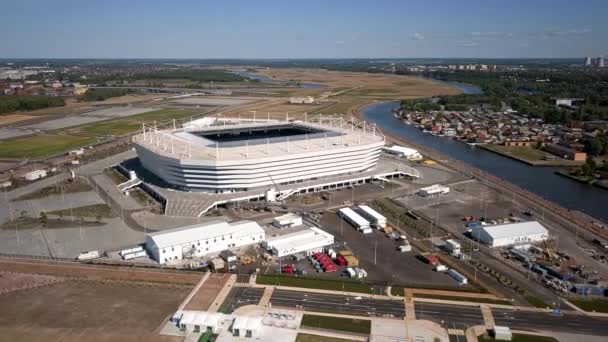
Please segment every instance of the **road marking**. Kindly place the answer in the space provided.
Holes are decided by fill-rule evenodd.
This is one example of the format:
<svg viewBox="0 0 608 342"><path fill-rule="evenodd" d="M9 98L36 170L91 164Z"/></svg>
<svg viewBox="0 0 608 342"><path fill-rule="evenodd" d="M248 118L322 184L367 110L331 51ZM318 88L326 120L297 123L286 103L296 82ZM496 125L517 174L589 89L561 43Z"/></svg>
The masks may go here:
<svg viewBox="0 0 608 342"><path fill-rule="evenodd" d="M460 329L456 329L450 328L448 330L448 334L451 335L461 336L465 336L465 334L464 330Z"/></svg>

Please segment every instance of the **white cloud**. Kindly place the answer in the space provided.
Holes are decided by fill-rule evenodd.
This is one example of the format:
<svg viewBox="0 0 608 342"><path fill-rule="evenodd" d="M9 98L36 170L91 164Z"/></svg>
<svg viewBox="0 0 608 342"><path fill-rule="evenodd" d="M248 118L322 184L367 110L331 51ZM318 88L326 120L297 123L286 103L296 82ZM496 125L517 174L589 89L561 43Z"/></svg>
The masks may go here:
<svg viewBox="0 0 608 342"><path fill-rule="evenodd" d="M461 42L457 42L457 45L461 47L465 47L470 48L479 46L479 43L475 41L459 41Z"/></svg>
<svg viewBox="0 0 608 342"><path fill-rule="evenodd" d="M424 35L418 32L416 32L412 34L411 39L414 40L423 40L425 39Z"/></svg>
<svg viewBox="0 0 608 342"><path fill-rule="evenodd" d="M341 45L346 43L342 40L339 40L335 42L336 44Z"/></svg>

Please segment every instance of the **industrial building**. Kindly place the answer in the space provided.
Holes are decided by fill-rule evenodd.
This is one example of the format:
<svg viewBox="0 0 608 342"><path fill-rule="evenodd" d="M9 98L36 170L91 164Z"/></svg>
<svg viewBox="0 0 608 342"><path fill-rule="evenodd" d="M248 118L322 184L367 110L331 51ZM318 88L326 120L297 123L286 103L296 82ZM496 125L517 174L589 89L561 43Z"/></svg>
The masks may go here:
<svg viewBox="0 0 608 342"><path fill-rule="evenodd" d="M477 239L481 242L491 247L498 247L531 243L546 240L548 237L548 230L536 221L529 221L525 222L512 223L496 225L480 225L473 227L471 233L473 238Z"/></svg>
<svg viewBox="0 0 608 342"><path fill-rule="evenodd" d="M227 249L259 243L265 239L265 232L256 222L250 221L242 221L230 223L222 221L218 221L210 223L193 225L147 234L145 241L146 249L154 260L162 264L169 262L195 257L201 257L213 253L218 253Z"/></svg>
<svg viewBox="0 0 608 342"><path fill-rule="evenodd" d="M305 253L307 256L317 252L322 252L325 247L334 244L334 236L316 227L315 227L268 239L261 245L274 255L280 257L300 253Z"/></svg>
<svg viewBox="0 0 608 342"><path fill-rule="evenodd" d="M273 219L272 225L277 228L289 228L303 225L303 221L302 217L291 213L290 213L274 218Z"/></svg>
<svg viewBox="0 0 608 342"><path fill-rule="evenodd" d="M370 222L374 227L378 229L382 229L386 228L387 222L387 218L382 215L370 207L366 205L359 205L357 208L357 213Z"/></svg>
<svg viewBox="0 0 608 342"><path fill-rule="evenodd" d="M394 145L390 147L383 147L383 151L388 154L394 155L400 157L405 158L409 160L418 160L423 158L422 156L417 150L397 145Z"/></svg>

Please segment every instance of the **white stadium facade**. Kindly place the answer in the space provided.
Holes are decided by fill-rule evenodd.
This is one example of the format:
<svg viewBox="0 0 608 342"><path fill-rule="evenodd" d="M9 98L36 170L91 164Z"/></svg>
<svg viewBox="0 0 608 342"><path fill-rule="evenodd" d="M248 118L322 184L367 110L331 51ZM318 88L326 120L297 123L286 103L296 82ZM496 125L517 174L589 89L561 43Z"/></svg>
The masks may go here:
<svg viewBox="0 0 608 342"><path fill-rule="evenodd" d="M334 120L318 122L271 122L226 124L204 126L190 125L176 130L154 130L143 133L135 138L137 153L143 166L179 190L213 192L218 193L244 191L257 187L293 183L328 176L362 171L376 166L385 139L372 127L356 128Z"/></svg>
<svg viewBox="0 0 608 342"><path fill-rule="evenodd" d="M309 116L305 114L297 119L287 117L283 120L247 118L231 118L209 117L189 122L179 127L174 124L167 127L144 125L133 140L141 166L162 180L171 191L151 186L165 202L165 213L178 216L201 216L210 206L231 202L265 199L269 201L280 201L291 195L334 189L378 180L385 181L389 178L403 176L419 177L417 170L406 165L393 162L382 163L381 151L385 143L385 136L373 125L353 118L347 119L341 116ZM178 199L175 193L188 194ZM194 204L182 204L191 200Z"/></svg>

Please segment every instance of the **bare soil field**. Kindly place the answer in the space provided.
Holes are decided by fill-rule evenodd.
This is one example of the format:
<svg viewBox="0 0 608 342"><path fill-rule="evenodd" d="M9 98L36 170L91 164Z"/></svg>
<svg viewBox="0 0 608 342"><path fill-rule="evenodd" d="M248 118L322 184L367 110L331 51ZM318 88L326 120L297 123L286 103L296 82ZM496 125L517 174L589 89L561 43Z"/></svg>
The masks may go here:
<svg viewBox="0 0 608 342"><path fill-rule="evenodd" d="M1 334L0 340L21 340L25 341L46 340L83 340L84 335L88 341L133 340L147 340L143 336L152 337L155 331L174 311L190 290L190 286L164 285L154 285L130 282L67 281L43 287L0 295L0 325L8 334Z"/></svg>
<svg viewBox="0 0 608 342"><path fill-rule="evenodd" d="M43 275L30 274L22 273L4 272L0 272L0 294L6 293L18 290L32 288L52 284L59 281L61 281L65 278Z"/></svg>
<svg viewBox="0 0 608 342"><path fill-rule="evenodd" d="M35 116L19 114L11 114L7 115L4 115L0 116L0 125L8 124L22 121L29 120L35 117Z"/></svg>
<svg viewBox="0 0 608 342"><path fill-rule="evenodd" d="M303 82L321 83L331 88L343 88L362 87L345 93L340 97L356 97L362 99L401 99L439 95L452 95L459 94L460 91L450 86L429 80L414 77L397 75L329 71L320 69L260 69L259 74L272 78L284 80L295 80ZM326 91L329 89L324 88L320 88L316 91Z"/></svg>
<svg viewBox="0 0 608 342"><path fill-rule="evenodd" d="M197 292L191 299L184 309L189 310L206 310L210 307L213 302L215 298L228 280L231 274L223 273L214 273L209 277Z"/></svg>

